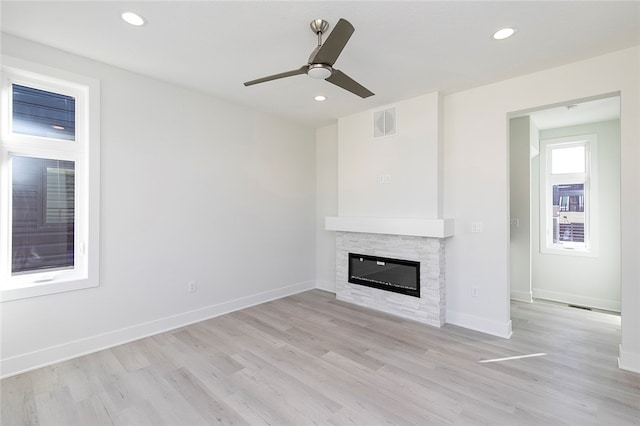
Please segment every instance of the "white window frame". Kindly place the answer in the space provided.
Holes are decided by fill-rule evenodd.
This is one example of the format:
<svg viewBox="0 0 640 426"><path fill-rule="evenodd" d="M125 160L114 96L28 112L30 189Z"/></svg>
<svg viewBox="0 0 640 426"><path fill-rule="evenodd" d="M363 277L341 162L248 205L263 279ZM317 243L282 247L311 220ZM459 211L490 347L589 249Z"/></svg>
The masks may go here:
<svg viewBox="0 0 640 426"><path fill-rule="evenodd" d="M99 197L100 109L100 84L97 80L38 64L3 55L0 79L0 273L0 301L3 302L99 286ZM28 273L12 274L11 268L12 236L12 183L11 160L12 156L24 156L75 161L75 179L76 177L74 267L70 269L39 271ZM12 84L17 84L72 96L76 98L76 122L75 141L12 133Z"/></svg>
<svg viewBox="0 0 640 426"><path fill-rule="evenodd" d="M560 138L547 139L540 141L540 231L540 253L579 256L598 257L598 191L597 166L598 162L597 149L597 134L587 134ZM553 221L552 214L553 196L552 185L557 184L584 184L584 211L585 215L584 232L585 245L568 242L553 243ZM559 148L569 148L576 146L585 146L585 173L574 173L552 174L551 169L552 150Z"/></svg>

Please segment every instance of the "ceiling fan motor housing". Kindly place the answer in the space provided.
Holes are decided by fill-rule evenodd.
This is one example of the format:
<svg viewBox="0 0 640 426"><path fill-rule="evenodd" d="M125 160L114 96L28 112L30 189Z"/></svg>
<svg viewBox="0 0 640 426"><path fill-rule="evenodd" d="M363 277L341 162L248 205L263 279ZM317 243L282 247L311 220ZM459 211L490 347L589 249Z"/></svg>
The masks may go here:
<svg viewBox="0 0 640 426"><path fill-rule="evenodd" d="M315 79L325 79L331 76L333 70L330 66L323 64L310 64L307 73L309 76Z"/></svg>

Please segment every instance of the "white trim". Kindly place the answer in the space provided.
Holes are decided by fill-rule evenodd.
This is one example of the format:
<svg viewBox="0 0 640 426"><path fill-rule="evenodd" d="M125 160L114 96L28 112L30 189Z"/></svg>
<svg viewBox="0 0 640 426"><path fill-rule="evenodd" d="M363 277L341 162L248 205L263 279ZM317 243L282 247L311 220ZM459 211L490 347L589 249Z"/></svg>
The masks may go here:
<svg viewBox="0 0 640 426"><path fill-rule="evenodd" d="M533 288L533 297L564 303L594 308L616 312L621 312L621 304L620 300L612 300L596 298L566 293L543 289Z"/></svg>
<svg viewBox="0 0 640 426"><path fill-rule="evenodd" d="M446 317L446 323L466 328L488 334L507 339L510 339L512 335L512 324L511 320L505 322L501 322L481 317L458 312L447 310Z"/></svg>
<svg viewBox="0 0 640 426"><path fill-rule="evenodd" d="M315 285L314 281L305 281L265 292L213 305L120 329L23 354L0 360L0 378L4 378L99 351L192 324L263 303L306 291L314 289Z"/></svg>
<svg viewBox="0 0 640 426"><path fill-rule="evenodd" d="M316 283L315 288L318 289L329 292L336 294L336 285L335 281L321 280L316 280Z"/></svg>
<svg viewBox="0 0 640 426"><path fill-rule="evenodd" d="M622 344L620 344L619 347L618 368L636 373L640 373L640 353L629 352L622 349Z"/></svg>
<svg viewBox="0 0 640 426"><path fill-rule="evenodd" d="M510 295L511 300L523 302L528 303L532 303L533 301L533 296L531 291L517 291L511 290Z"/></svg>

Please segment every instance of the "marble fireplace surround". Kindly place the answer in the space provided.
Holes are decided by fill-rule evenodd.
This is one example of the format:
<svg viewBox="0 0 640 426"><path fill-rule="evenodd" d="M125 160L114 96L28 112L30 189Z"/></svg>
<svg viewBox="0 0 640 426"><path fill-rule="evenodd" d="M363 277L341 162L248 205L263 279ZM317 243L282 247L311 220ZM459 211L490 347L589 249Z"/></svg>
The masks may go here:
<svg viewBox="0 0 640 426"><path fill-rule="evenodd" d="M337 299L438 327L445 323L446 313L445 247L447 237L453 236L454 224L453 219L423 219L352 217L325 217L325 229L336 232L336 295ZM348 253L354 253L384 257L420 261L420 298L354 284L348 282Z"/></svg>

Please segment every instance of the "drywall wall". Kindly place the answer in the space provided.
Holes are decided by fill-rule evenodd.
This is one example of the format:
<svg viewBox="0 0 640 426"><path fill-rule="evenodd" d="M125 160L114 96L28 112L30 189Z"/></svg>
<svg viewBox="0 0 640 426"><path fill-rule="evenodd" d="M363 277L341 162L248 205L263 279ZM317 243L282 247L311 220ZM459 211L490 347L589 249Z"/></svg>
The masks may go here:
<svg viewBox="0 0 640 426"><path fill-rule="evenodd" d="M337 202L338 180L338 129L337 124L316 129L316 288L336 293L336 236L334 231L326 231L325 226L325 216L336 216L338 211Z"/></svg>
<svg viewBox="0 0 640 426"><path fill-rule="evenodd" d="M594 225L598 227L597 240L598 249L596 257L563 255L540 252L540 226L539 215L535 216L532 229L532 285L534 297L616 311L620 311L620 120L614 120L605 122L540 131L540 140L589 134L597 134L597 158L598 222ZM538 181L539 177L539 161L535 161L536 167L533 171L532 190L537 196L532 199L533 212L539 211L540 205Z"/></svg>
<svg viewBox="0 0 640 426"><path fill-rule="evenodd" d="M3 376L115 344L315 286L315 130L307 128L198 93L3 34L2 53L101 80L101 208L100 287L2 303L2 372ZM197 293L187 293L187 281L196 281Z"/></svg>
<svg viewBox="0 0 640 426"><path fill-rule="evenodd" d="M509 119L509 160L510 224L510 299L528 302L532 301L531 282L531 269L530 218L531 214L530 191L530 138L532 122L529 116Z"/></svg>
<svg viewBox="0 0 640 426"><path fill-rule="evenodd" d="M374 110L367 111L338 119L338 216L405 218L442 218L439 203L441 153L439 149L441 138L439 126L440 114L440 94L432 93ZM395 107L396 117L396 133L389 136L374 138L373 112Z"/></svg>
<svg viewBox="0 0 640 426"><path fill-rule="evenodd" d="M617 92L621 94L621 226L625 231L621 237L621 266L622 336L619 361L621 367L640 372L640 224L640 199L637 194L640 177L640 117L640 46L446 96L444 102L445 190L445 217L456 218L456 233L447 243L447 322L504 336L510 335L509 282L508 128L508 114L537 108ZM482 222L483 233L471 233L472 222ZM472 287L478 287L478 297L472 297Z"/></svg>

